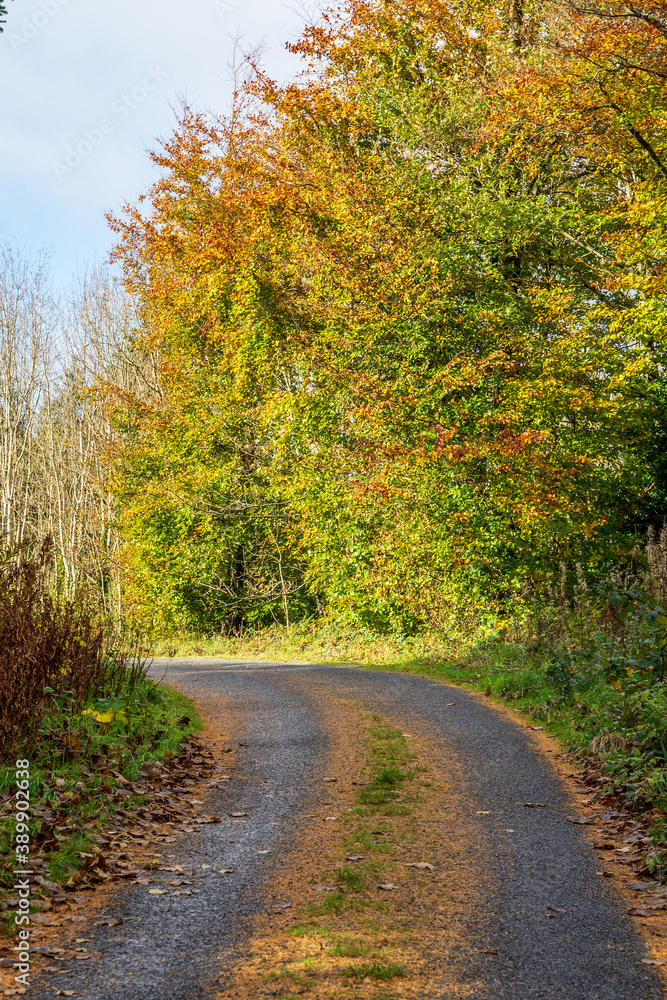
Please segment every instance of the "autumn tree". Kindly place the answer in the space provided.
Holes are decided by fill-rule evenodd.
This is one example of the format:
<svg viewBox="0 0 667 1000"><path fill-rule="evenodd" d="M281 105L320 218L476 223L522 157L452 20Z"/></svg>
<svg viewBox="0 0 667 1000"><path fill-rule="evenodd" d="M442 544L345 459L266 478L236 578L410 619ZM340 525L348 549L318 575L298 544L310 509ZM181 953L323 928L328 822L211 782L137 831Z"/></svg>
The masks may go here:
<svg viewBox="0 0 667 1000"><path fill-rule="evenodd" d="M148 555L139 536L130 537L126 551L141 592L155 595L174 578L191 580L191 593L214 592L228 623L245 599L234 582L249 566L247 552L268 552L266 510L281 512L269 531L291 576L282 613L305 583L335 611L378 628L404 630L507 607L543 586L555 564L573 557L594 567L622 549L633 530L664 515L662 318L663 194L661 131L664 31L657 4L583 6L529 2L500 6L444 0L390 3L354 0L307 29L294 50L304 58L304 75L281 88L258 71L225 121L186 112L175 136L155 158L163 173L144 204L115 222L128 289L141 300L145 345L160 350L159 405L135 412L117 457L118 494L128 510L150 505L134 523L170 525ZM198 596L189 618L212 622ZM222 511L210 531L206 511ZM278 578L265 568L270 595Z"/></svg>

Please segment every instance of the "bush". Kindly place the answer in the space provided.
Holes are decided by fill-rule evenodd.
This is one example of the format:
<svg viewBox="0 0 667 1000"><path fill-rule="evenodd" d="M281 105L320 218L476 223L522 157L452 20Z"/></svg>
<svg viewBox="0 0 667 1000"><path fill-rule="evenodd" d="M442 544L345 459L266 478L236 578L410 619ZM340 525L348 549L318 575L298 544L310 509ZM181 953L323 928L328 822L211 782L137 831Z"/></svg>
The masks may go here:
<svg viewBox="0 0 667 1000"><path fill-rule="evenodd" d="M45 714L56 705L65 705L73 712L78 712L89 698L117 694L127 679L128 672L121 644L94 602L82 592L70 598L60 596L50 588L50 569L53 559L53 542L47 538L35 560L23 561L7 556L0 568L0 752L7 755L19 740L24 744L34 737ZM130 670L130 687L143 671L138 661Z"/></svg>

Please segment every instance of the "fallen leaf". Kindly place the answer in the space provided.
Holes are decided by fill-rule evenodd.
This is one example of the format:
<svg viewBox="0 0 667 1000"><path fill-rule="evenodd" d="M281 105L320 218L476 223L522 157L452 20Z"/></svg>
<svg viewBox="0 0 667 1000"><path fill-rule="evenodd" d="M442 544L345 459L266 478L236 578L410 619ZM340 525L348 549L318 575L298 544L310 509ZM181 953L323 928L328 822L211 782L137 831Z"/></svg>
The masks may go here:
<svg viewBox="0 0 667 1000"><path fill-rule="evenodd" d="M490 811L488 811L480 810L476 812L475 815L489 815L491 814Z"/></svg>
<svg viewBox="0 0 667 1000"><path fill-rule="evenodd" d="M400 886L393 884L389 883L379 884L378 888L381 890L387 890L385 891L400 889Z"/></svg>
<svg viewBox="0 0 667 1000"><path fill-rule="evenodd" d="M267 850L259 850L257 853L260 855L266 855L270 853L271 853L270 849L265 849Z"/></svg>
<svg viewBox="0 0 667 1000"><path fill-rule="evenodd" d="M148 890L148 894L159 895L165 894L169 891L167 889L163 889L153 888Z"/></svg>
<svg viewBox="0 0 667 1000"><path fill-rule="evenodd" d="M232 812L228 814L228 815L233 818L238 818L247 817L249 814L246 812Z"/></svg>
<svg viewBox="0 0 667 1000"><path fill-rule="evenodd" d="M347 855L345 859L345 860L354 862L358 861L363 860L365 856L357 855Z"/></svg>
<svg viewBox="0 0 667 1000"><path fill-rule="evenodd" d="M657 966L663 966L667 964L667 960L659 959L642 959L641 961L643 964Z"/></svg>
<svg viewBox="0 0 667 1000"><path fill-rule="evenodd" d="M341 817L337 816L327 816L324 821L334 821L339 819Z"/></svg>
<svg viewBox="0 0 667 1000"><path fill-rule="evenodd" d="M564 909L553 906L547 906L547 910L551 911L555 913L564 913L568 912Z"/></svg>
<svg viewBox="0 0 667 1000"><path fill-rule="evenodd" d="M330 783L333 782L337 782L338 778L336 777L325 777L323 780Z"/></svg>
<svg viewBox="0 0 667 1000"><path fill-rule="evenodd" d="M232 873L235 871L233 869L227 868L222 868L218 870L220 874L227 874Z"/></svg>
<svg viewBox="0 0 667 1000"><path fill-rule="evenodd" d="M455 703L447 703L447 706L445 707L453 707L457 704Z"/></svg>
<svg viewBox="0 0 667 1000"><path fill-rule="evenodd" d="M535 808L546 807L546 803L528 801L523 803L524 807Z"/></svg>
<svg viewBox="0 0 667 1000"><path fill-rule="evenodd" d="M422 870L428 870L433 871L434 867L431 863L421 862L416 863L406 863L406 866Z"/></svg>
<svg viewBox="0 0 667 1000"><path fill-rule="evenodd" d="M93 923L94 927L106 926L111 927L119 925L123 923L122 918L104 917Z"/></svg>

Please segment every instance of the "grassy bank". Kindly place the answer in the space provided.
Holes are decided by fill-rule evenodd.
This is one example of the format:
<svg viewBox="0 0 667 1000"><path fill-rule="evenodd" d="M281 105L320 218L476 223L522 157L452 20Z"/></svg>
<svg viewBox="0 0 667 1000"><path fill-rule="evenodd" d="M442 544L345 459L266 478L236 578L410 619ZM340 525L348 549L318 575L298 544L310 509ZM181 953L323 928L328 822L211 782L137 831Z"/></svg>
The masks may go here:
<svg viewBox="0 0 667 1000"><path fill-rule="evenodd" d="M192 704L181 694L159 686L143 675L131 677L128 671L128 678L114 697L92 699L78 711L73 711L67 695L56 698L42 719L38 731L25 743L15 745L11 761L5 761L0 771L0 884L5 890L14 884L17 861L15 836L21 818L14 809L17 780L15 761L29 761L28 789L30 808L27 821L29 844L29 866L36 874L35 882L47 895L61 885L74 889L91 850L120 810L125 812L143 805L145 799L125 787L143 778L153 762L174 759L182 742L202 727ZM3 913L3 923L11 929L11 912ZM0 899L9 897L6 891L0 891Z"/></svg>
<svg viewBox="0 0 667 1000"><path fill-rule="evenodd" d="M193 656L232 659L350 663L365 665L388 665L430 660L439 661L456 655L457 644L442 633L428 632L413 636L387 636L358 628L352 629L331 624L309 622L296 624L288 628L278 625L258 631L249 631L239 638L226 636L203 637L194 635L185 635L156 640L154 650L156 656L177 657Z"/></svg>

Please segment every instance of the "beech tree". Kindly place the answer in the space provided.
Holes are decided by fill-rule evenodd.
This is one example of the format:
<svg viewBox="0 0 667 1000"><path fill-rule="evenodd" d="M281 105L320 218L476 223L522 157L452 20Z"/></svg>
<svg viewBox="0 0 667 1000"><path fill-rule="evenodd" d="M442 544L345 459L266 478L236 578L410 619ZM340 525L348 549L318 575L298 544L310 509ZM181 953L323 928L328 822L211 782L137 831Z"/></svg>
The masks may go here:
<svg viewBox="0 0 667 1000"><path fill-rule="evenodd" d="M230 611L234 546L219 535L199 546L193 511L206 480L208 508L225 507L242 475L244 443L225 479L213 442L235 438L229 428L253 427L254 510L274 502L281 511L281 550L311 588L332 610L374 627L404 630L509 607L544 587L559 562L575 559L594 568L633 544L634 533L667 514L664 484L664 192L662 127L665 105L665 33L658 4L482 3L453 0L350 0L308 28L293 49L304 58L304 75L281 88L258 71L238 97L231 118L217 119L186 111L174 137L154 157L163 175L140 206L114 221L128 290L141 301L144 343L160 350L159 382L165 399L149 413L135 409L131 433L116 451L117 489L127 510L152 496L151 523L186 525L180 535L171 529L168 560L159 544L149 559L136 536L123 549L141 592L169 590L180 558L196 556L199 585L211 588L221 566L205 562L214 549L224 553ZM196 442L183 459L184 442Z"/></svg>

